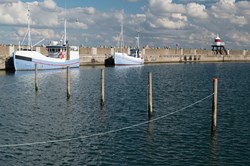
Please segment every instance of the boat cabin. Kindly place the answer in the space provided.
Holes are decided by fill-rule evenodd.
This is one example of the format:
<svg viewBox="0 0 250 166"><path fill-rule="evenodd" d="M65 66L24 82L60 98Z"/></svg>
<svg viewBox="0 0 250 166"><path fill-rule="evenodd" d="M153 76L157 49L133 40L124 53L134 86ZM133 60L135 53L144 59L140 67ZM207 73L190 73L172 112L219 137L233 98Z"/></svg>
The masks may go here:
<svg viewBox="0 0 250 166"><path fill-rule="evenodd" d="M139 56L140 58L140 53L139 49L130 49L130 56L138 58Z"/></svg>
<svg viewBox="0 0 250 166"><path fill-rule="evenodd" d="M62 58L61 59L65 57L66 55L66 50L67 50L66 46L62 46L59 45L55 46L46 46L46 48L48 52L48 57L58 58Z"/></svg>

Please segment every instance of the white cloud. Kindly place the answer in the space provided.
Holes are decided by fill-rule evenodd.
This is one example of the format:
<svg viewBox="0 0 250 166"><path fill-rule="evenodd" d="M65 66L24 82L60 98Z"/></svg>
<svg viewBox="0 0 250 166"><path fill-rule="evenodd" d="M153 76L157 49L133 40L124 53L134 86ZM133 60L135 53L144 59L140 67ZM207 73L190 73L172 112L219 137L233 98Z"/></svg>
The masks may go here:
<svg viewBox="0 0 250 166"><path fill-rule="evenodd" d="M84 9L81 9L88 14L95 14L96 11L95 8L91 7L88 7Z"/></svg>
<svg viewBox="0 0 250 166"><path fill-rule="evenodd" d="M220 0L220 3L224 5L231 6L233 7L235 3L235 0Z"/></svg>
<svg viewBox="0 0 250 166"><path fill-rule="evenodd" d="M40 39L44 38L46 39L50 38L57 39L63 36L61 35L63 34L59 35L61 34L54 31L55 30L47 29L33 29L33 31L31 32L33 36L38 36L35 38L39 39L40 38ZM39 35L39 38L38 37Z"/></svg>
<svg viewBox="0 0 250 166"><path fill-rule="evenodd" d="M212 34L220 33L222 38L226 40L237 40L231 37L228 32L236 29L243 32L248 32L250 28L249 22L250 22L250 1L241 1L237 2L234 0L221 0L214 2L208 7L200 3L205 3L203 0L199 1L197 0L192 2L188 1L185 1L185 4L177 4L170 0L149 0L149 4L145 10L147 17L148 29L156 29L153 31L151 31L151 35L156 35L156 30L160 33L170 34L174 33L170 30L173 29L179 29L183 32L181 37L179 33L175 33L173 37L168 35L168 40L175 40L179 35L179 39L183 36L186 38L181 40L187 45L185 46L192 45L201 46L205 46L205 43L210 47L208 41L212 39ZM238 41L246 45L247 37L240 37L243 39ZM231 43L230 47L232 47L232 41L227 43ZM200 42L205 40L206 42ZM150 30L147 31L150 33Z"/></svg>
<svg viewBox="0 0 250 166"><path fill-rule="evenodd" d="M31 29L31 36L33 44L34 44L39 41L43 39L49 39L60 40L63 34L63 32L59 33L54 31L55 30L49 29ZM16 38L16 42L14 43L17 43L19 41L23 41L24 37L25 36L27 32L27 28L18 28L17 31L16 36L15 34ZM27 44L27 38L25 39L23 44Z"/></svg>
<svg viewBox="0 0 250 166"><path fill-rule="evenodd" d="M162 28L177 29L182 28L186 26L186 23L182 21L174 21L170 20L167 18L158 18L156 19L152 22L151 23L152 28Z"/></svg>
<svg viewBox="0 0 250 166"><path fill-rule="evenodd" d="M230 21L231 23L241 26L243 26L247 24L247 21L244 16L235 16L231 18Z"/></svg>
<svg viewBox="0 0 250 166"><path fill-rule="evenodd" d="M171 16L173 19L181 20L186 21L188 21L187 16L184 16L180 13L172 13Z"/></svg>
<svg viewBox="0 0 250 166"><path fill-rule="evenodd" d="M69 23L67 27L69 28L76 29L88 29L88 25L87 25L83 23L79 22L75 21L77 22L72 23L74 22Z"/></svg>
<svg viewBox="0 0 250 166"><path fill-rule="evenodd" d="M178 28L177 29L185 27L187 24L187 17L182 13L185 13L185 6L181 4L178 4L172 3L172 0L149 0L149 5L146 13L147 21L150 27L153 28L161 28L174 29Z"/></svg>
<svg viewBox="0 0 250 166"><path fill-rule="evenodd" d="M222 19L225 20L225 18L229 22L238 26L243 26L248 24L250 17L250 2L245 1L237 2L237 4L235 0L220 0L220 1L214 4L211 8L211 12L215 19L222 20Z"/></svg>
<svg viewBox="0 0 250 166"><path fill-rule="evenodd" d="M249 43L250 39L250 33L248 32L241 32L237 31L233 31L228 34L230 40L235 42L232 43L237 44L238 47L241 47L245 45L246 47ZM248 48L249 50L249 47Z"/></svg>
<svg viewBox="0 0 250 166"><path fill-rule="evenodd" d="M172 3L172 0L149 0L149 8L152 12L153 13L155 14L160 13L158 14L167 13L173 13L171 12L180 13L184 13L185 11L185 9L183 5L182 4L178 4Z"/></svg>
<svg viewBox="0 0 250 166"><path fill-rule="evenodd" d="M221 0L218 2L213 5L212 4L211 11L212 15L216 18L226 19L230 17L230 16L235 14L236 13L235 0Z"/></svg>
<svg viewBox="0 0 250 166"><path fill-rule="evenodd" d="M57 5L56 4L53 0L43 0L45 1L40 4L46 8L51 9L56 9Z"/></svg>
<svg viewBox="0 0 250 166"><path fill-rule="evenodd" d="M137 25L138 26L142 23L146 21L146 15L142 14L137 14L133 15L129 15L130 19L129 17L128 25L129 23L132 27L133 26Z"/></svg>
<svg viewBox="0 0 250 166"><path fill-rule="evenodd" d="M202 5L195 3L190 3L186 5L187 14L188 16L196 18L205 19L209 16L208 15L207 13L204 5Z"/></svg>
<svg viewBox="0 0 250 166"><path fill-rule="evenodd" d="M34 0L30 3L31 19L32 37L36 41L42 38L56 40L62 36L63 30L63 22L66 16L67 20L68 38L78 44L86 44L94 46L103 44L116 46L117 37L120 31L120 22L124 14L124 36L127 41L125 42L130 44L134 42L134 37L138 29L140 32L142 45L151 44L155 46L169 45L177 43L180 43L181 47L203 47L210 48L210 43L213 39L213 35L219 33L229 48L235 47L234 43L237 43L237 47L249 47L250 39L249 40L250 18L250 1L222 0L196 0L192 1L184 0L178 0L178 2L173 0L148 0L146 4L140 8L134 13L130 13L116 10L111 7L109 11L99 11L94 6L86 7L74 7L66 9L57 5L55 0ZM25 35L27 23L27 4L20 0L0 0L0 24L2 27L0 33L0 42L11 41L14 43ZM140 0L126 0L125 2L130 3L137 2ZM7 40L5 36L10 36ZM209 2L209 6L205 4Z"/></svg>
<svg viewBox="0 0 250 166"><path fill-rule="evenodd" d="M23 3L19 2L13 2L11 3L10 2L6 3L0 4L0 24L24 24L24 22L27 22L27 15L21 10L25 9L25 5Z"/></svg>

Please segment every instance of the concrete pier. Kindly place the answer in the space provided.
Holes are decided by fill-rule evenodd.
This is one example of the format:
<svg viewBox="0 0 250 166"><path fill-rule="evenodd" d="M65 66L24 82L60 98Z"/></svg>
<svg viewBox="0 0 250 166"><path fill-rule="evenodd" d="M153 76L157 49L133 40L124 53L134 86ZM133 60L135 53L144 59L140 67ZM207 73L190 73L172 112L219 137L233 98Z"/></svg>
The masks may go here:
<svg viewBox="0 0 250 166"><path fill-rule="evenodd" d="M144 48L140 50L143 54L145 60L145 64L150 63L174 63L197 62L250 62L250 50L227 50L228 55L222 54L217 54L211 50L199 49L191 49L181 48L177 49L163 48ZM111 47L106 48L102 47L98 48L92 47L80 47L79 51L80 55L80 65L104 65L106 59L113 55L115 51L119 51L119 49ZM10 45L0 45L0 69L6 69L5 63L14 51L17 50L18 46ZM43 54L47 54L46 48L42 46L33 48ZM129 48L124 48L122 52L129 52Z"/></svg>

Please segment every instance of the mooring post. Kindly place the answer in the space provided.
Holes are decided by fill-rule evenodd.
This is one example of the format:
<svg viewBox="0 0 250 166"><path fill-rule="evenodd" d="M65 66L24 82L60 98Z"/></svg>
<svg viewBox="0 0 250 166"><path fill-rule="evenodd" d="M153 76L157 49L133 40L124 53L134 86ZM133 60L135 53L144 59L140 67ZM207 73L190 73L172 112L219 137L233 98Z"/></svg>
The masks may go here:
<svg viewBox="0 0 250 166"><path fill-rule="evenodd" d="M67 98L70 98L70 66L67 66Z"/></svg>
<svg viewBox="0 0 250 166"><path fill-rule="evenodd" d="M66 50L67 50L66 53L66 60L70 60L70 47L68 41L67 43L66 47L67 45Z"/></svg>
<svg viewBox="0 0 250 166"><path fill-rule="evenodd" d="M104 69L101 69L101 105L103 108L104 104L104 99L105 95L104 86L105 80Z"/></svg>
<svg viewBox="0 0 250 166"><path fill-rule="evenodd" d="M67 66L67 98L70 98L70 66ZM66 56L66 60L70 60L70 49L69 44L70 43L66 42L67 43L66 47L67 45L66 50L67 55Z"/></svg>
<svg viewBox="0 0 250 166"><path fill-rule="evenodd" d="M35 90L38 91L38 68L36 63L35 66Z"/></svg>
<svg viewBox="0 0 250 166"><path fill-rule="evenodd" d="M214 92L212 104L212 122L211 131L214 132L216 131L217 119L217 104L218 88L218 78L214 78L213 80L213 84Z"/></svg>
<svg viewBox="0 0 250 166"><path fill-rule="evenodd" d="M150 71L148 74L148 116L151 116L152 114L152 74Z"/></svg>

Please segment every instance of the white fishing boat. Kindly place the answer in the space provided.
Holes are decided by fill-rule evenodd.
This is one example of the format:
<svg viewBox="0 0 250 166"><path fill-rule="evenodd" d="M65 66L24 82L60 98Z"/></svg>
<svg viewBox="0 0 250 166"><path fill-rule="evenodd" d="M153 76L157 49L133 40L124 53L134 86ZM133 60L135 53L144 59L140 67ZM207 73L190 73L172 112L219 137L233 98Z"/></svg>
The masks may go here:
<svg viewBox="0 0 250 166"><path fill-rule="evenodd" d="M75 46L69 46L66 39L66 20L65 20L63 41L62 39L60 42L50 42L50 44L46 46L48 53L47 55L44 55L37 51L33 50L34 45L32 45L31 41L30 28L29 13L28 15L28 30L25 36L25 38L28 34L28 47L24 48L21 48L20 43L18 50L14 52L13 56L14 66L15 70L34 70L35 68L35 64L37 64L38 69L57 69L66 68L67 66L74 67L78 67L80 66L79 55L79 48ZM28 11L29 12L29 8Z"/></svg>
<svg viewBox="0 0 250 166"><path fill-rule="evenodd" d="M78 50L70 50L70 59L68 60L66 60L66 56L63 56L63 54L67 54L63 51L61 53L59 52L58 51L59 58L46 56L36 51L26 50L19 50L14 53L13 57L15 70L34 70L35 68L35 64L37 64L38 69L57 69L66 68L67 66L74 67L79 67L79 54ZM58 46L54 47L56 48L57 47L58 50L59 46ZM65 46L61 46L59 47L63 47Z"/></svg>
<svg viewBox="0 0 250 166"><path fill-rule="evenodd" d="M114 64L117 65L140 65L144 64L144 59L139 49L139 34L138 32L137 41L137 48L130 49L130 53L128 54L123 51L124 46L123 31L123 18L122 21L121 26L120 41L120 45L121 51L119 52L115 52L114 57Z"/></svg>
<svg viewBox="0 0 250 166"><path fill-rule="evenodd" d="M114 59L115 66L116 65L140 65L144 64L144 60L140 53L139 49L130 49L130 54L125 53L121 52L122 53L118 52L115 52Z"/></svg>

